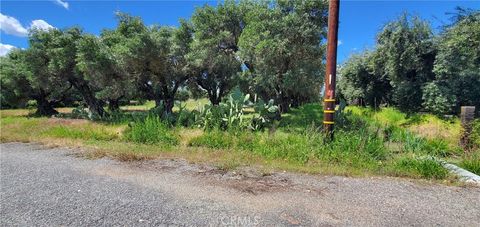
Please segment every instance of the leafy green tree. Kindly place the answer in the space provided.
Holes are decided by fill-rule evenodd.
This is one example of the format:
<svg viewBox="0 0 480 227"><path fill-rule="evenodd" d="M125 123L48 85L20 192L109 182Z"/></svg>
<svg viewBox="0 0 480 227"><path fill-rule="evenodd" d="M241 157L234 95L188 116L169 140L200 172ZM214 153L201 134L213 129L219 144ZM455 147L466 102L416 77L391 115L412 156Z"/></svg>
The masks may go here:
<svg viewBox="0 0 480 227"><path fill-rule="evenodd" d="M295 105L318 98L323 81L325 52L322 41L325 37L327 21L326 15L327 3L323 1L294 1L280 0L270 4L258 5L246 15L245 26L239 42L240 56L249 70L243 74L250 82L251 89L255 91L263 100L275 99L275 103L279 104L281 112L287 112L291 104Z"/></svg>
<svg viewBox="0 0 480 227"><path fill-rule="evenodd" d="M409 17L406 13L396 20L386 24L382 31L377 36L377 47L376 51L379 53L378 57L383 58L385 71L389 79L392 86L392 102L404 111L415 111L421 109L422 105L422 87L425 83L433 80L436 77L432 71L436 53L436 49L433 40L433 33L428 23L417 17Z"/></svg>
<svg viewBox="0 0 480 227"><path fill-rule="evenodd" d="M459 9L459 14L457 15L455 23L445 28L438 40L438 53L433 71L436 75L435 85L437 88L437 95L441 95L448 98L448 109L443 108L435 103L429 101L435 97L427 96L424 104L431 109L439 109L440 112L458 112L461 105L471 105L480 107L480 11L469 11ZM426 89L431 89L427 85Z"/></svg>
<svg viewBox="0 0 480 227"><path fill-rule="evenodd" d="M118 111L120 108L119 103L122 98L130 98L134 92L134 81L132 76L128 74L121 56L122 53L120 44L115 37L110 36L110 33L102 33L101 39L91 35L85 35L78 43L77 63L79 71L84 74L91 84L97 88L96 97L107 102L110 111Z"/></svg>
<svg viewBox="0 0 480 227"><path fill-rule="evenodd" d="M156 102L156 106L162 108L165 114L170 114L174 105L175 95L178 89L189 79L192 74L187 61L186 57L190 50L190 44L192 41L192 30L190 25L185 21L181 21L178 28L159 26L148 27L144 26L140 18L131 16L124 14L119 14L119 25L117 29L118 33L122 34L122 38L125 42L125 58L124 62L127 66L127 70L131 72L134 76L141 91L145 94L147 98L153 98Z"/></svg>
<svg viewBox="0 0 480 227"><path fill-rule="evenodd" d="M1 64L2 86L2 93L6 92L7 98L9 94L12 100L8 100L14 108L21 103L25 103L29 100L35 100L37 109L35 114L42 116L49 116L59 113L53 108L64 100L69 94L70 86L57 78L53 77L51 73L48 69L49 58L46 54L47 45L39 45L35 44L30 48L26 50L17 49L13 51L6 57L2 59ZM30 37L36 37L45 35L46 33L39 34L38 31L33 31ZM37 39L31 38L31 45Z"/></svg>
<svg viewBox="0 0 480 227"><path fill-rule="evenodd" d="M15 108L24 107L29 99L29 93L31 89L28 79L31 73L27 69L25 60L26 56L25 51L17 49L15 49L6 56L0 58L0 79L1 83L0 96L0 104L2 109L11 108Z"/></svg>
<svg viewBox="0 0 480 227"><path fill-rule="evenodd" d="M244 17L250 3L244 2L237 4L232 0L228 0L214 7L206 5L200 8L197 8L191 18L194 29L194 35L195 39L192 45L192 50L189 56L190 65L195 75L194 80L201 89L205 90L210 100L213 105L218 105L223 97L237 84L239 74L241 70L241 63L236 54L239 49L238 44L239 38L245 25Z"/></svg>
<svg viewBox="0 0 480 227"><path fill-rule="evenodd" d="M33 35L31 39L30 48L34 48L38 45L41 46L45 45L47 48L46 52L49 59L48 66L49 71L54 79L73 86L80 94L92 113L101 117L107 115L103 107L103 102L94 95L99 89L94 86L95 78L85 74L77 66L76 57L78 53L78 48L77 44L81 41L84 36L83 32L78 26L64 30L52 29L46 32L39 32L38 35Z"/></svg>
<svg viewBox="0 0 480 227"><path fill-rule="evenodd" d="M390 100L391 89L390 82L386 76L378 71L376 65L381 63L373 61L378 59L377 52L364 52L366 53L351 56L342 66L339 71L340 76L339 77L338 90L342 97L346 99L348 103L355 104L373 106L378 106L383 103L388 103Z"/></svg>

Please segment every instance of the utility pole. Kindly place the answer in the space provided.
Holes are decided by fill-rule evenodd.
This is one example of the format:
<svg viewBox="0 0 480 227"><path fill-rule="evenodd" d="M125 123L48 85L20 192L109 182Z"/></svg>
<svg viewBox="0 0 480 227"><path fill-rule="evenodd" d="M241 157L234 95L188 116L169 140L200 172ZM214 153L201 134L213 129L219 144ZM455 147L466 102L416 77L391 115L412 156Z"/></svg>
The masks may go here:
<svg viewBox="0 0 480 227"><path fill-rule="evenodd" d="M327 47L327 55L325 83L324 106L324 121L323 121L325 133L326 133L328 138L333 139L334 132L333 131L334 127L335 105L335 90L336 82L337 50L338 31L339 9L340 0L329 0L328 24Z"/></svg>

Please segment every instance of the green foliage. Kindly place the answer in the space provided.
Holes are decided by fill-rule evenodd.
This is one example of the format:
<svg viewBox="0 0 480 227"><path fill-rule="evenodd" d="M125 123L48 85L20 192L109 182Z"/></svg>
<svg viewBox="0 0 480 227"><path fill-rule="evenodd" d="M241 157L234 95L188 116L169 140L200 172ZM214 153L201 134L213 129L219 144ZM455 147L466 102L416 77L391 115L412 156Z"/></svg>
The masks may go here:
<svg viewBox="0 0 480 227"><path fill-rule="evenodd" d="M248 70L243 73L243 80L249 81L249 90L257 94L264 100L274 99L279 106L282 113L287 112L291 105L297 106L304 103L318 99L323 81L324 69L323 61L325 53L321 42L325 35L327 3L323 1L276 1L269 4L260 4L248 11L245 17L245 27L239 39L239 54Z"/></svg>
<svg viewBox="0 0 480 227"><path fill-rule="evenodd" d="M221 131L217 130L213 130L208 133L201 135L203 136L193 138L189 142L189 146L192 146L197 147L202 146L215 149L229 149L233 147L234 145L235 140L234 137L236 136L230 133L225 133Z"/></svg>
<svg viewBox="0 0 480 227"><path fill-rule="evenodd" d="M178 138L175 134L165 122L163 122L159 116L149 115L145 119L136 121L129 124L129 128L125 132L124 136L126 140L137 143L154 144L159 144L169 146L178 144Z"/></svg>
<svg viewBox="0 0 480 227"><path fill-rule="evenodd" d="M433 113L441 114L450 113L456 104L456 96L450 91L448 87L440 85L436 82L428 82L423 88L423 105L425 109Z"/></svg>
<svg viewBox="0 0 480 227"><path fill-rule="evenodd" d="M470 140L472 143L474 149L478 149L479 153L480 151L480 119L476 119L472 124L472 131L470 135Z"/></svg>
<svg viewBox="0 0 480 227"><path fill-rule="evenodd" d="M196 116L196 120L195 121L198 126L203 128L206 130L216 129L225 130L238 130L242 129L246 127L246 123L244 120L244 110L245 105L249 99L249 95L244 95L239 89L235 89L228 97L228 100L217 105L211 105L213 104L206 105L195 112Z"/></svg>
<svg viewBox="0 0 480 227"><path fill-rule="evenodd" d="M199 137L193 138L189 144L192 146L201 146L218 149L228 149L249 152L270 159L284 159L292 162L305 163L311 160L319 159L333 164L362 166L366 168L373 168L378 167L378 161L385 160L387 153L382 141L375 136L372 132L357 133L351 132L341 132L337 133L335 142L326 147L323 138L323 134L315 129L308 129L301 133L284 133L278 132L272 135L265 132L225 132L215 131L207 132Z"/></svg>
<svg viewBox="0 0 480 227"><path fill-rule="evenodd" d="M390 80L383 74L378 72L376 68L379 63L377 62L379 57L377 52L367 52L360 55L352 55L340 69L340 77L338 85L340 96L347 100L350 104L366 105L374 107L377 107L381 104L390 102L391 98L391 92L392 88L390 84Z"/></svg>
<svg viewBox="0 0 480 227"><path fill-rule="evenodd" d="M435 61L435 65L433 71L436 75L440 85L445 88L441 90L444 97L455 97L455 108L452 112L458 112L461 105L467 105L480 106L480 60L480 52L478 48L480 44L480 12L478 10L469 12L460 12L458 19L451 25L446 27L439 37L438 44L438 53Z"/></svg>
<svg viewBox="0 0 480 227"><path fill-rule="evenodd" d="M238 74L241 70L241 63L237 58L236 53L239 49L237 45L239 37L242 33L243 27L245 23L244 16L248 8L241 3L239 5L232 0L228 0L214 7L206 5L196 9L191 18L193 26L195 39L192 44L192 49L188 56L189 62L191 62L191 69L194 76L194 81L198 87L207 93L208 97L213 105L218 105L223 97L228 94L238 81Z"/></svg>
<svg viewBox="0 0 480 227"><path fill-rule="evenodd" d="M418 111L423 109L436 114L444 114L457 113L462 105L469 105L480 106L480 98L480 67L478 50L480 29L480 13L476 11L459 10L459 14L453 24L446 26L439 36L434 36L428 23L417 17L410 17L406 14L386 24L382 30L377 35L377 41L375 49L358 55L353 55L340 69L339 93L350 103L377 107L381 104L393 105L406 112Z"/></svg>
<svg viewBox="0 0 480 227"><path fill-rule="evenodd" d="M460 162L460 166L473 173L480 175L480 153L477 153L476 156L474 156L468 157Z"/></svg>
<svg viewBox="0 0 480 227"><path fill-rule="evenodd" d="M254 109L255 113L253 117L252 116L251 124L249 128L255 131L264 129L271 126L276 117L278 116L279 110L278 106L274 105L274 100L272 99L267 103L260 99L257 103L254 104Z"/></svg>
<svg viewBox="0 0 480 227"><path fill-rule="evenodd" d="M410 172L410 175L419 176L429 179L445 179L448 175L448 171L436 161L431 159L421 159L406 157L396 161L394 165L394 172L401 176L405 175Z"/></svg>

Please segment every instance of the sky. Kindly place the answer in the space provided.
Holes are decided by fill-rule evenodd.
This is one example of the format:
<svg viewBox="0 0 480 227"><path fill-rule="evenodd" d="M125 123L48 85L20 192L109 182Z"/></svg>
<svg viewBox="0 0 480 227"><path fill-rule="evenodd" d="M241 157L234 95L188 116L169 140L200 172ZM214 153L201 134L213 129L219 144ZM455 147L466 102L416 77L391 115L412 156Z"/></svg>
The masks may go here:
<svg viewBox="0 0 480 227"><path fill-rule="evenodd" d="M116 26L115 15L116 11L126 12L141 17L147 25L154 24L177 26L180 18L188 19L196 8L205 4L216 5L218 1L192 0L179 0L175 1L159 0L120 0L114 1L96 0L36 0L32 1L18 0L1 0L0 5L0 55L4 55L13 48L28 48L27 36L28 29L33 28L47 29L51 27L62 28L76 25L82 27L87 33L99 34L103 28L111 29ZM357 53L369 48L373 48L375 43L375 35L387 22L396 18L404 12L417 15L429 21L433 29L438 32L442 26L449 23L451 15L447 15L448 12L454 12L455 7L458 6L480 10L480 0L460 1L445 1L441 0L431 1L411 1L407 0L399 1L390 0L376 1L341 0L340 13L338 59L340 63L344 61L353 53Z"/></svg>

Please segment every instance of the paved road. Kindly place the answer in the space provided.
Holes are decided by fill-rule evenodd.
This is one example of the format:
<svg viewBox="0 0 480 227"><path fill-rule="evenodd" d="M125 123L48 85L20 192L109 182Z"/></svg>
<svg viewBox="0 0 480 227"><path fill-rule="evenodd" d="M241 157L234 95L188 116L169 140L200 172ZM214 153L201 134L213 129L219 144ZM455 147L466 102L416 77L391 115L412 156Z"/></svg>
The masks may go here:
<svg viewBox="0 0 480 227"><path fill-rule="evenodd" d="M167 224L178 225L281 225L336 226L352 225L359 226L403 226L407 225L480 226L480 187L455 187L390 178L356 178L313 176L285 173L277 173L269 175L260 174L253 169L244 168L233 172L227 172L204 165L194 165L178 160L163 160L143 162L123 163L107 159L89 160L77 157L76 151L61 148L49 149L33 144L9 143L0 145L1 173L1 201L0 226L95 226L99 225L146 226Z"/></svg>

